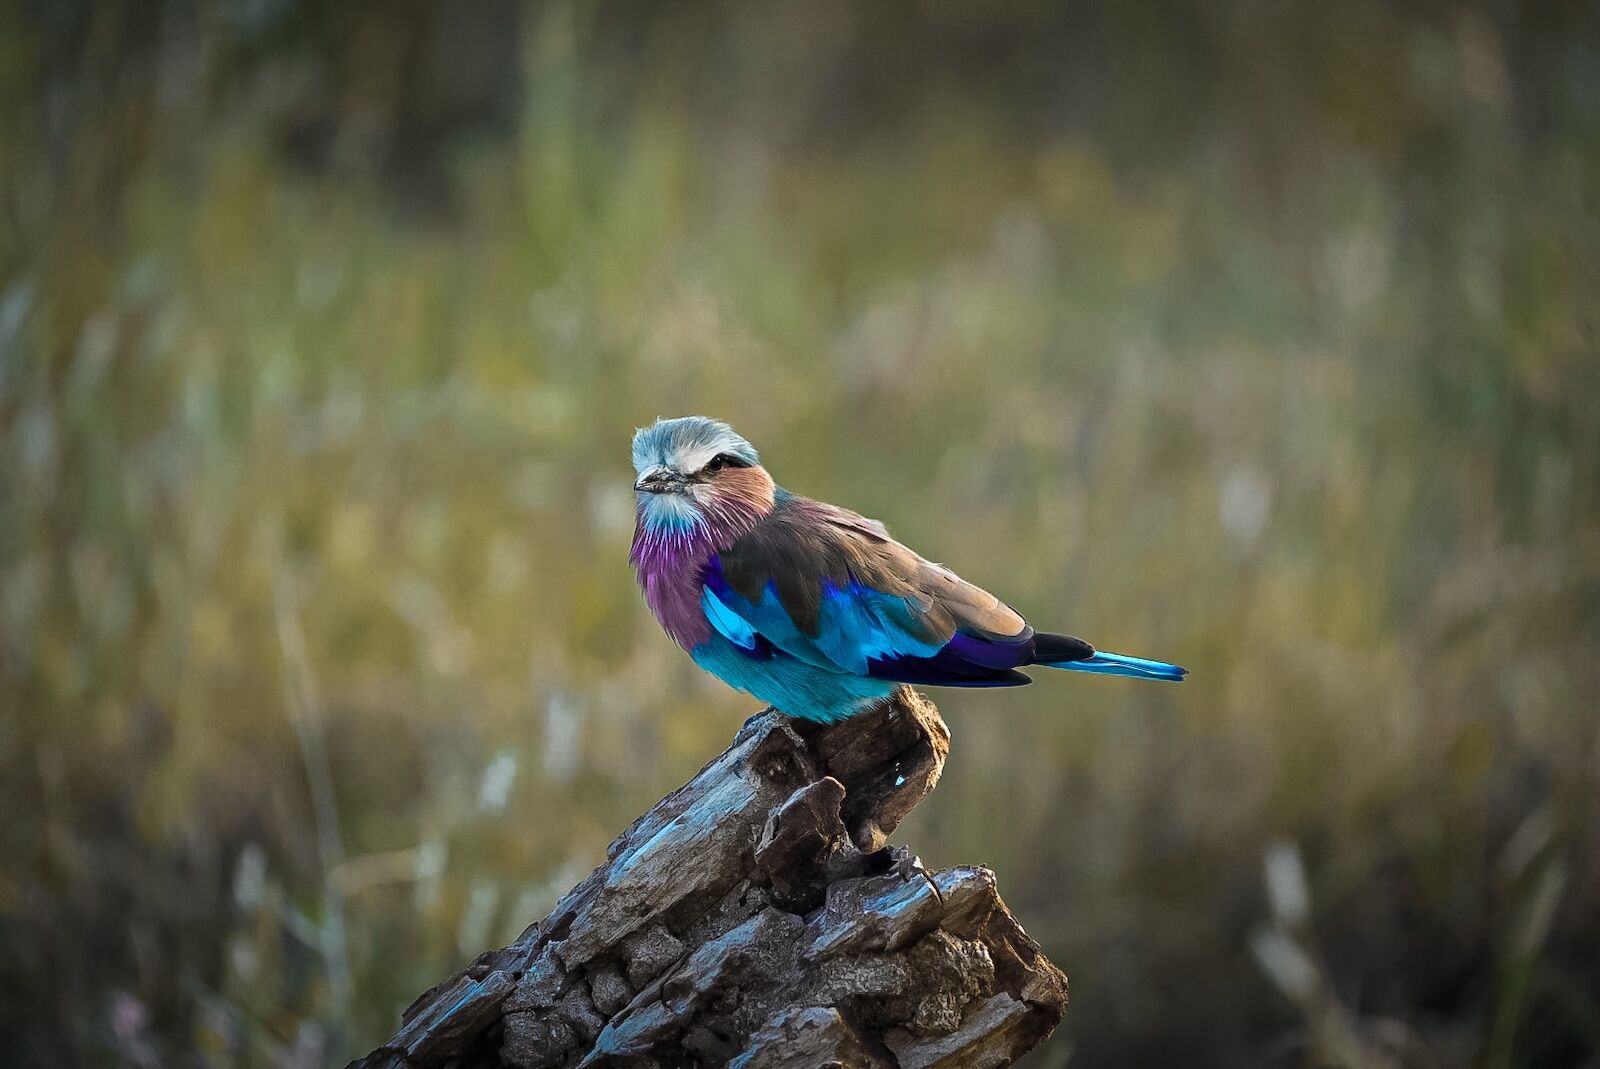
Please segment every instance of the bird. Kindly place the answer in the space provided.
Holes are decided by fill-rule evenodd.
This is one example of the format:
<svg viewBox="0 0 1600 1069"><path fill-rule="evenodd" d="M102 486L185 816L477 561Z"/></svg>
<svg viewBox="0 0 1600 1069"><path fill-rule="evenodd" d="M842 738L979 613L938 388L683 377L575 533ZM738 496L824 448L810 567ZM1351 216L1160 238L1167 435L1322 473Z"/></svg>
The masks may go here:
<svg viewBox="0 0 1600 1069"><path fill-rule="evenodd" d="M882 523L841 507L790 492L776 484L751 444L724 422L701 416L661 418L632 438L636 523L629 558L646 603L662 628L704 671L795 719L832 724L863 712L906 685L976 688L1022 686L1032 681L1021 669L1032 666L1142 679L1181 681L1187 671L1174 664L1105 652L1074 636L1036 630L1002 600L894 540Z"/></svg>

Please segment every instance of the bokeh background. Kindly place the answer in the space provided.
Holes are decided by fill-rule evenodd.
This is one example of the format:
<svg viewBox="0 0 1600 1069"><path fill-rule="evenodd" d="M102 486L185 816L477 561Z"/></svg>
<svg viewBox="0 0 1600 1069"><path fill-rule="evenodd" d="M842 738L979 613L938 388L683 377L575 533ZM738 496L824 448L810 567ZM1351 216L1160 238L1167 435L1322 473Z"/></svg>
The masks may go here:
<svg viewBox="0 0 1600 1069"><path fill-rule="evenodd" d="M935 694L956 736L944 782L899 834L931 864L990 863L1013 910L1073 979L1073 1010L1034 1066L1594 1066L1600 1063L1600 11L1591 3L946 2L321 4L306 0L0 1L0 1060L9 1065L322 1065L359 1053L388 1033L410 996L540 916L632 818L720 750L753 705L697 672L648 618L629 573L631 429L662 414L709 413L736 423L790 488L858 508L1047 624L1193 669L1182 688L1048 674L1027 691Z"/></svg>

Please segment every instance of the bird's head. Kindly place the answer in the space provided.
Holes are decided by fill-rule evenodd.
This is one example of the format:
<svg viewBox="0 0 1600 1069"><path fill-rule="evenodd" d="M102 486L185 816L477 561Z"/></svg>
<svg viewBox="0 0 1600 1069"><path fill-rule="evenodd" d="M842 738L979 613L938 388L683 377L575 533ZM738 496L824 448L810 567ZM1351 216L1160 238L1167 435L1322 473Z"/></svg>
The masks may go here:
<svg viewBox="0 0 1600 1069"><path fill-rule="evenodd" d="M757 518L772 509L775 487L772 478L760 464L756 449L726 424L699 415L659 420L652 426L637 430L632 442L632 458L637 477L634 486L641 526L656 529L683 529L745 520L753 513Z"/></svg>

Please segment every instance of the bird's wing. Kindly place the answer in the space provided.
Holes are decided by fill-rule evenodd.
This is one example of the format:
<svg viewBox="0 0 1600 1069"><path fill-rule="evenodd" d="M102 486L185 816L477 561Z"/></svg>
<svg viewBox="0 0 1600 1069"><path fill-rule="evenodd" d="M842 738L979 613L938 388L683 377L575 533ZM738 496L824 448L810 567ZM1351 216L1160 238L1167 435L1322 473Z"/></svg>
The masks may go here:
<svg viewBox="0 0 1600 1069"><path fill-rule="evenodd" d="M834 506L787 494L757 527L719 555L708 570L702 601L708 620L717 631L755 658L778 650L825 670L903 682L974 686L1018 685L1028 678L1013 669L1031 661L1035 634L1022 617L992 595L894 541L880 523Z"/></svg>

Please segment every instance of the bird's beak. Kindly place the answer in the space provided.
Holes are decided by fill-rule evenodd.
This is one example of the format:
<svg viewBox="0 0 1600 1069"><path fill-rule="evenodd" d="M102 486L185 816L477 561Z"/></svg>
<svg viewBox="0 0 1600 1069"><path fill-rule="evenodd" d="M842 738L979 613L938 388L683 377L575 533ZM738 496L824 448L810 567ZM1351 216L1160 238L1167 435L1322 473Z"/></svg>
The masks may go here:
<svg viewBox="0 0 1600 1069"><path fill-rule="evenodd" d="M658 468L645 473L634 485L634 489L639 492L654 493L678 493L685 492L689 482L687 477L668 468Z"/></svg>

